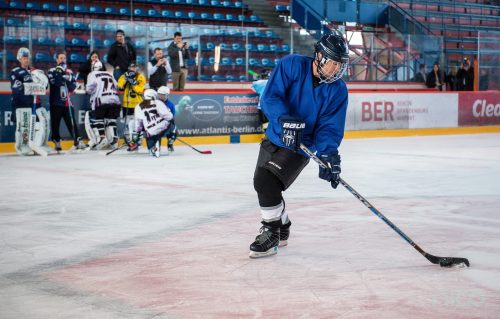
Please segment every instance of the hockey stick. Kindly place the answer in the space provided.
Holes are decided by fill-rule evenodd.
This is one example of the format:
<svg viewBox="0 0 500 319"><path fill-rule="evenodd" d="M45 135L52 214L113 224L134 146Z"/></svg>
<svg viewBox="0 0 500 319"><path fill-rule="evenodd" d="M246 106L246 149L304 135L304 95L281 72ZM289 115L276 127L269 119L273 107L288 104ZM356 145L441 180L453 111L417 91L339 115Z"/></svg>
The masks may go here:
<svg viewBox="0 0 500 319"><path fill-rule="evenodd" d="M129 144L125 143L120 146L112 150L107 152L108 153L105 153L106 156L111 154L118 150L119 150L125 147L125 146L129 146L127 145Z"/></svg>
<svg viewBox="0 0 500 319"><path fill-rule="evenodd" d="M438 264L442 267L451 267L455 265L465 264L468 268L470 265L468 259L464 258L456 257L441 257L432 255L426 252L421 248L401 230L386 217L355 190L347 183L341 178L339 180L342 185L353 195L375 214L375 215L381 219L390 227L412 246L429 261L434 264ZM305 146L302 144L300 144L300 148L312 159L320 166L323 168L327 169L330 167L325 163L313 153Z"/></svg>
<svg viewBox="0 0 500 319"><path fill-rule="evenodd" d="M76 119L74 116L74 112L73 105L71 100L71 96L66 83L65 84L66 89L68 96L68 108L70 117L70 121L72 125L73 137L75 148L78 142L78 138L76 132Z"/></svg>
<svg viewBox="0 0 500 319"><path fill-rule="evenodd" d="M207 155L212 154L212 151L210 150L201 151L197 149L188 143L179 138L176 138L176 140L177 140L184 144L188 146L192 149L201 154L203 154Z"/></svg>

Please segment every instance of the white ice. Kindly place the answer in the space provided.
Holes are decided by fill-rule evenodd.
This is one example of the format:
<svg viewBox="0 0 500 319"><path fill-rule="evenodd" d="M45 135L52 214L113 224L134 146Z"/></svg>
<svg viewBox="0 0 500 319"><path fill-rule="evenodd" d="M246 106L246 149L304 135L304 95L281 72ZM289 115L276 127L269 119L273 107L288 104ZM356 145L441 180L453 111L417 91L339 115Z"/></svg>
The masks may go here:
<svg viewBox="0 0 500 319"><path fill-rule="evenodd" d="M195 147L214 151L212 155L201 155L186 147L178 146L173 154L156 159L144 154L127 154L123 150L109 156L96 153L36 157L0 156L0 318L408 318L497 318L500 311L500 134L366 139L345 139L341 147L343 178L427 252L440 256L467 257L472 267L446 269L430 263L342 187L335 190L317 177L317 165L312 161L284 196L292 223L290 242L276 256L255 260L248 258L248 247L258 233L260 215L252 180L258 149L258 144L200 145Z"/></svg>

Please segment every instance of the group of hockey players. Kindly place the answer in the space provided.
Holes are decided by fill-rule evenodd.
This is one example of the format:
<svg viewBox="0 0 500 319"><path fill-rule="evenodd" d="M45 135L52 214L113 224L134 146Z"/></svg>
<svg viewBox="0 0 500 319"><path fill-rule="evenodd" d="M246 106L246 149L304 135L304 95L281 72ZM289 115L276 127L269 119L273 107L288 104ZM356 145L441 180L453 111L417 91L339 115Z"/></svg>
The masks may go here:
<svg viewBox="0 0 500 319"><path fill-rule="evenodd" d="M31 52L26 48L19 48L17 56L20 65L11 71L12 107L16 126L15 137L16 151L21 155L47 155L53 150L48 145L49 135L51 135L57 152L61 151L61 137L58 129L62 118L74 140L73 150L91 150L116 149L118 146L117 121L121 118L124 124L124 140L129 152L137 152L144 136L150 154L159 158L162 137L168 138L168 152L174 151L173 144L176 138L176 129L174 121L175 105L168 99L170 91L166 85L158 86L156 90L146 88L146 80L135 64L130 64L126 72L119 77L117 82L111 74L106 71L98 58L91 59L91 71L85 81L85 92L90 95L90 110L85 113L85 128L89 141L88 145L84 144L78 130L70 96L77 87L76 80L77 76L66 65L66 53L56 53L56 66L48 70L47 74L30 66ZM44 95L50 85L50 116L45 108L41 106L39 95ZM118 89L124 91L123 102L119 102Z"/></svg>

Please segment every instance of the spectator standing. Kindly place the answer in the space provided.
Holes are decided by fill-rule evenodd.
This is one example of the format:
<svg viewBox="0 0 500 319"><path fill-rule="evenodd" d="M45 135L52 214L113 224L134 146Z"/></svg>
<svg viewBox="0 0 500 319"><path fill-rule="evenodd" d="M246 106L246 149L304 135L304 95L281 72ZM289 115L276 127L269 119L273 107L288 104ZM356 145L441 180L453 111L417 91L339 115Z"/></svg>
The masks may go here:
<svg viewBox="0 0 500 319"><path fill-rule="evenodd" d="M148 63L148 67L149 87L152 89L157 90L162 86L167 86L168 75L172 73L172 70L169 62L163 55L163 50L160 48L155 48L153 52L154 56Z"/></svg>
<svg viewBox="0 0 500 319"><path fill-rule="evenodd" d="M136 52L134 48L130 43L125 40L125 34L123 30L120 29L116 31L116 42L112 44L108 53L108 62L114 68L113 75L116 81L118 80L122 74L126 72L129 65L136 62Z"/></svg>
<svg viewBox="0 0 500 319"><path fill-rule="evenodd" d="M426 84L428 88L436 88L436 89L441 91L443 90L444 82L444 73L442 72L440 68L439 63L435 62L433 66L433 69L427 76Z"/></svg>
<svg viewBox="0 0 500 319"><path fill-rule="evenodd" d="M457 87L458 91L471 91L473 90L474 80L474 72L473 65L472 67L468 58L464 58L461 67L457 73Z"/></svg>
<svg viewBox="0 0 500 319"><path fill-rule="evenodd" d="M183 91L184 89L187 76L188 75L187 62L190 57L189 50L188 51L189 46L188 42L184 42L182 36L181 32L175 32L173 41L170 45L167 50L168 55L170 59L170 63L172 70L173 91Z"/></svg>
<svg viewBox="0 0 500 319"><path fill-rule="evenodd" d="M426 65L424 64L420 64L419 67L419 71L415 76L413 79L413 81L417 82L426 83L426 77L427 79L426 73L426 69L425 71Z"/></svg>
<svg viewBox="0 0 500 319"><path fill-rule="evenodd" d="M448 90L451 91L457 91L457 81L458 83L457 76L457 70L456 66L452 66L449 73L446 78L446 82L448 86Z"/></svg>
<svg viewBox="0 0 500 319"><path fill-rule="evenodd" d="M87 79L88 75L92 72L92 64L98 61L100 61L100 57L99 53L95 50L90 53L90 56L88 60L80 66L78 71L79 75L84 81L84 85L85 87L87 83ZM101 69L98 71L106 71L106 69L103 64Z"/></svg>

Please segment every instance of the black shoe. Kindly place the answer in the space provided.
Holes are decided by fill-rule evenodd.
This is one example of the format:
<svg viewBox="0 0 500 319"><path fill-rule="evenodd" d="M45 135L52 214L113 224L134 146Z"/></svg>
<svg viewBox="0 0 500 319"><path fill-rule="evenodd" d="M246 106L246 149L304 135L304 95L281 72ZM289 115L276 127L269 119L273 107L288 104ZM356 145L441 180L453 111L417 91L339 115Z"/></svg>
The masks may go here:
<svg viewBox="0 0 500 319"><path fill-rule="evenodd" d="M271 227L267 225L263 225L260 229L260 234L256 238L254 242L250 246L250 251L249 258L258 258L273 255L277 253L280 240L280 229Z"/></svg>
<svg viewBox="0 0 500 319"><path fill-rule="evenodd" d="M55 145L55 150L58 152L62 151L62 149L60 141L53 140L53 142Z"/></svg>
<svg viewBox="0 0 500 319"><path fill-rule="evenodd" d="M290 233L290 231L291 221L288 221L288 222L280 227L280 240L279 245L280 247L285 246L287 246L288 242L287 241L289 237Z"/></svg>

